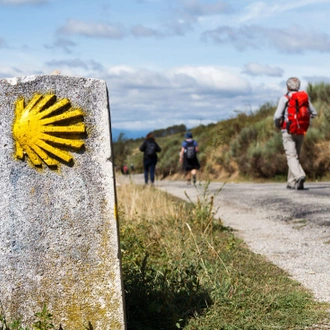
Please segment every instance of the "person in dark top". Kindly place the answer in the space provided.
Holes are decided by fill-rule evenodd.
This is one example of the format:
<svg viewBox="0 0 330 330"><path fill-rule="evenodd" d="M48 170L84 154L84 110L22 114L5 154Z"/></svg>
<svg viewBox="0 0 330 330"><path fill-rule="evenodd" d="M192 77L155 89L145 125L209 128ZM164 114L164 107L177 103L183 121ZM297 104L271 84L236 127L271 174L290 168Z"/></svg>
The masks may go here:
<svg viewBox="0 0 330 330"><path fill-rule="evenodd" d="M185 136L186 140L182 142L182 147L180 153L180 162L182 163L182 167L185 172L186 172L187 176L187 183L191 185L191 178L192 176L193 184L196 184L196 176L197 172L200 168L200 164L197 157L197 154L199 151L197 142L194 140L191 132L187 132Z"/></svg>
<svg viewBox="0 0 330 330"><path fill-rule="evenodd" d="M154 184L155 173L155 169L158 159L157 152L160 152L161 150L160 146L156 143L155 139L152 133L148 133L145 140L140 147L140 151L144 153L143 159L145 184L148 184L149 178L149 174L150 176L150 180L151 184Z"/></svg>

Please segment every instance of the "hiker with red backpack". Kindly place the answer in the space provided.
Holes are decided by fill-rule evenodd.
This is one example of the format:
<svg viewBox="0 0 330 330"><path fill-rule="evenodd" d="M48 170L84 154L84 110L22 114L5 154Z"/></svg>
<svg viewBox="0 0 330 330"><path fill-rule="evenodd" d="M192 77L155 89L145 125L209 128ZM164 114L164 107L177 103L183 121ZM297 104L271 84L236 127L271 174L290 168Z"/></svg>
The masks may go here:
<svg viewBox="0 0 330 330"><path fill-rule="evenodd" d="M197 153L199 152L198 145L198 143L194 140L191 132L187 132L185 136L186 140L182 142L182 145L180 153L180 161L182 164L183 169L185 172L187 176L187 184L191 184L191 177L194 185L195 183L196 185L196 176L197 172L200 168L200 164L197 157Z"/></svg>
<svg viewBox="0 0 330 330"><path fill-rule="evenodd" d="M300 80L295 77L291 77L286 81L287 89L287 94L280 98L278 104L274 117L274 122L276 127L281 129L283 143L288 165L287 189L291 189L304 190L304 183L306 179L306 175L300 163L299 158L302 143L310 124L310 119L316 117L317 113L309 99L308 94L304 91L299 91L300 85Z"/></svg>

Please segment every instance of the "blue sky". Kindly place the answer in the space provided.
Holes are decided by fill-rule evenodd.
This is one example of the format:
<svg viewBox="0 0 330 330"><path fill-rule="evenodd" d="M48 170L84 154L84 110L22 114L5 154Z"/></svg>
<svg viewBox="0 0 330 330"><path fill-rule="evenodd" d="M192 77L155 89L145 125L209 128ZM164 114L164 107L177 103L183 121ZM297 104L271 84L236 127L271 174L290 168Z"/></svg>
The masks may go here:
<svg viewBox="0 0 330 330"><path fill-rule="evenodd" d="M272 1L232 0L222 1L207 0L0 0L0 78L50 73L58 69L62 74L102 79L106 81L109 89L112 127L117 130L146 132L178 124L184 124L189 128L232 117L236 111L252 111L267 102L276 104L279 96L285 93L285 80L293 75L301 78L303 90L309 82L330 82L330 41L329 0Z"/></svg>

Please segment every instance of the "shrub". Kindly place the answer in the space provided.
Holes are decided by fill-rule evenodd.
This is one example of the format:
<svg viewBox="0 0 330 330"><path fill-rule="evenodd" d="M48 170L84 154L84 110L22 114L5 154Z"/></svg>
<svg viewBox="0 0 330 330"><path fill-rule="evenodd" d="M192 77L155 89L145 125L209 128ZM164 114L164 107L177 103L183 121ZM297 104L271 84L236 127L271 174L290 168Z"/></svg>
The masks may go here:
<svg viewBox="0 0 330 330"><path fill-rule="evenodd" d="M274 134L272 138L267 141L263 146L259 145L249 148L247 155L248 171L246 174L256 178L269 178L288 173L287 172L287 163L282 144L281 134Z"/></svg>
<svg viewBox="0 0 330 330"><path fill-rule="evenodd" d="M179 153L181 149L181 141L177 138L175 138L166 143L161 145L162 150L159 154L159 160L156 168L158 173L162 179L170 175L175 173L179 170L180 166L179 159Z"/></svg>

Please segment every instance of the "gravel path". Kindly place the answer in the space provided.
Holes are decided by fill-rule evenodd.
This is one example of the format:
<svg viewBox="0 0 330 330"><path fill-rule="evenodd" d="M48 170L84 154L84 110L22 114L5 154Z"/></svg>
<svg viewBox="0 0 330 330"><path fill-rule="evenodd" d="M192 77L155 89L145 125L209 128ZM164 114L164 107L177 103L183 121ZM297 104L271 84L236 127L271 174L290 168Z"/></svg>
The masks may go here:
<svg viewBox="0 0 330 330"><path fill-rule="evenodd" d="M313 292L316 299L320 301L330 302L330 195L330 186L325 184L317 186L322 192L322 199L318 194L314 194L316 190L304 191L288 191L283 184L226 184L214 199L215 207L219 207L217 214L225 225L232 227L236 231L236 235L244 240L252 251L264 255L267 259L288 272L291 276ZM203 193L203 185L196 189L192 187L182 187L183 183L159 182L159 188L177 196L185 199L185 190L190 198L195 199ZM222 184L216 183L211 183L209 188L210 195L215 194ZM329 195L325 194L325 186ZM288 205L292 205L289 212ZM310 204L314 205L306 208Z"/></svg>
<svg viewBox="0 0 330 330"><path fill-rule="evenodd" d="M304 224L303 220L294 220L288 223L281 222L277 222L269 218L269 211L264 211L253 208L236 208L229 205L222 206L218 212L220 217L226 225L238 230L237 235L243 239L252 251L265 255L272 262L289 273L292 277L300 282L314 293L315 298L320 301L330 302L330 283L329 260L330 262L329 228L323 228L315 226L308 226Z"/></svg>

